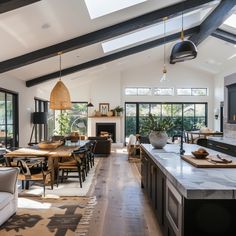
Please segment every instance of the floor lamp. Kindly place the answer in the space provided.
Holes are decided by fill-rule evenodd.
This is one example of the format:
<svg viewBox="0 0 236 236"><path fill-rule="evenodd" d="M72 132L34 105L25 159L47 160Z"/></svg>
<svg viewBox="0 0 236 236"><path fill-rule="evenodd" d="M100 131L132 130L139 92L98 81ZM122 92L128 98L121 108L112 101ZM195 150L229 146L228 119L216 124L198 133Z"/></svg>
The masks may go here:
<svg viewBox="0 0 236 236"><path fill-rule="evenodd" d="M47 124L47 112L33 112L32 115L32 120L33 126L31 134L29 144L27 145L32 145L33 143L32 144L32 139L35 128L37 124L45 124L43 125Z"/></svg>

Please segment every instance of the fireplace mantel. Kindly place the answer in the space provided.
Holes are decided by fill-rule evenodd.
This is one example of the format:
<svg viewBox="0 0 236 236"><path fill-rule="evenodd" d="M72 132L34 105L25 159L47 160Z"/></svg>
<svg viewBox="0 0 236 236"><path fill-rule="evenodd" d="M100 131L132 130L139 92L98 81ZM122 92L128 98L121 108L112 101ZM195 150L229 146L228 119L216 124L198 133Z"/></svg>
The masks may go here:
<svg viewBox="0 0 236 236"><path fill-rule="evenodd" d="M88 136L96 136L96 123L107 123L111 122L112 123L116 123L116 143L122 143L122 138L121 140L122 134L121 127L122 117L120 116L110 116L112 117L104 116L92 116L88 117Z"/></svg>
<svg viewBox="0 0 236 236"><path fill-rule="evenodd" d="M96 118L100 119L104 118L102 119L114 119L115 118L120 119L123 117L121 116L109 116L111 117L107 116L89 116L88 118L96 119Z"/></svg>

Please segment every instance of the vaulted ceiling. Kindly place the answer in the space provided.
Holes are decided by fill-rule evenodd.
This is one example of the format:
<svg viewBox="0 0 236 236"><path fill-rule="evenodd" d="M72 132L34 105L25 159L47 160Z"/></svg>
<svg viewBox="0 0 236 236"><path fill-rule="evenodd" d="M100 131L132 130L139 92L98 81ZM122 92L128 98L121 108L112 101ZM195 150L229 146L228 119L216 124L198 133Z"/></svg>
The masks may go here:
<svg viewBox="0 0 236 236"><path fill-rule="evenodd" d="M0 42L1 47L0 64L0 72L2 76L6 75L26 81L26 86L32 86L59 77L59 61L58 52L62 51L62 75L75 75L83 70L102 65L111 61L115 64L124 60L127 68L130 62L124 58L132 54L132 63L142 60L143 55L151 55L152 60L163 60L163 53L157 53L163 43L167 43L167 57L172 46L180 38L181 20L183 16L185 36L190 38L198 47L198 57L192 61L184 62L186 65L213 73L219 73L227 64L236 64L236 30L224 24L225 20L235 12L236 0L189 0L185 1L169 0L137 0L138 4L95 18L91 19L89 12L84 0L37 0L22 1L13 0L0 2L0 29L1 33ZM169 17L166 23L167 28L165 41L163 37L163 20L165 16ZM94 2L95 8L99 9L102 7ZM104 52L105 45L110 51ZM115 49L110 48L115 45Z"/></svg>

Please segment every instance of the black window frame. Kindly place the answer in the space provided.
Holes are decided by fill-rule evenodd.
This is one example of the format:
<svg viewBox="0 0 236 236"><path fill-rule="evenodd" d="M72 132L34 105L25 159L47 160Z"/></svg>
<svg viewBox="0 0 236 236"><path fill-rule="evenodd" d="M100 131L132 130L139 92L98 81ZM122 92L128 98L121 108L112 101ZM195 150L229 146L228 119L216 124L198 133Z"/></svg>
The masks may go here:
<svg viewBox="0 0 236 236"><path fill-rule="evenodd" d="M19 147L19 97L18 93L13 91L2 88L0 88L0 92L5 94L5 101L7 101L7 96L8 94L12 95L13 101L12 107L13 113L13 124L12 122L13 128L13 136L12 145L8 146L4 145L7 147L5 148L10 148ZM7 119L7 106L5 106L5 133L7 134L7 128L8 124ZM7 140L7 136L6 134L5 137L5 144L9 143L8 142Z"/></svg>
<svg viewBox="0 0 236 236"><path fill-rule="evenodd" d="M139 134L140 132L139 115L139 108L140 104L149 104L149 112L151 112L151 105L153 104L170 105L174 104L173 105L179 104L182 105L182 121L183 123L184 116L183 109L185 104L193 104L195 107L195 105L204 104L205 106L205 126L209 125L208 124L208 103L206 102L125 102L125 117L124 124L125 124L124 141L126 138L127 127L126 120L126 108L127 104L136 104L136 130L136 134ZM196 120L195 115L196 117L195 108L194 110L194 120ZM161 107L161 119L162 117L162 105ZM195 129L195 127L192 127L192 129ZM173 112L172 110L171 112Z"/></svg>

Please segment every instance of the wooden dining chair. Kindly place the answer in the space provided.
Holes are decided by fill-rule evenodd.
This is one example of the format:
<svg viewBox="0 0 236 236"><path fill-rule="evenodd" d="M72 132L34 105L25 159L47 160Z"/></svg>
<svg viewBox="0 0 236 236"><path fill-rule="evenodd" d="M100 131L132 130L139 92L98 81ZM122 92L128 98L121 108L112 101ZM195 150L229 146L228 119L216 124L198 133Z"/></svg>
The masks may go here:
<svg viewBox="0 0 236 236"><path fill-rule="evenodd" d="M80 186L82 189L82 182L85 181L85 168L83 163L86 155L86 151L84 150L79 150L77 151L72 153L72 157L70 158L65 158L59 161L58 165L57 184L58 187L59 181L60 179L62 183L66 178L79 178ZM77 175L71 175L72 172L77 173Z"/></svg>
<svg viewBox="0 0 236 236"><path fill-rule="evenodd" d="M27 183L27 182L34 181L41 181L43 184L43 197L45 197L45 193L46 185L50 180L51 187L52 190L53 188L53 176L52 171L54 170L48 169L48 168L45 162L45 159L40 157L32 157L25 160L21 159L17 160L17 165L20 169L20 174L18 175L18 179L22 181L22 189L26 189ZM51 176L49 181L48 176Z"/></svg>

